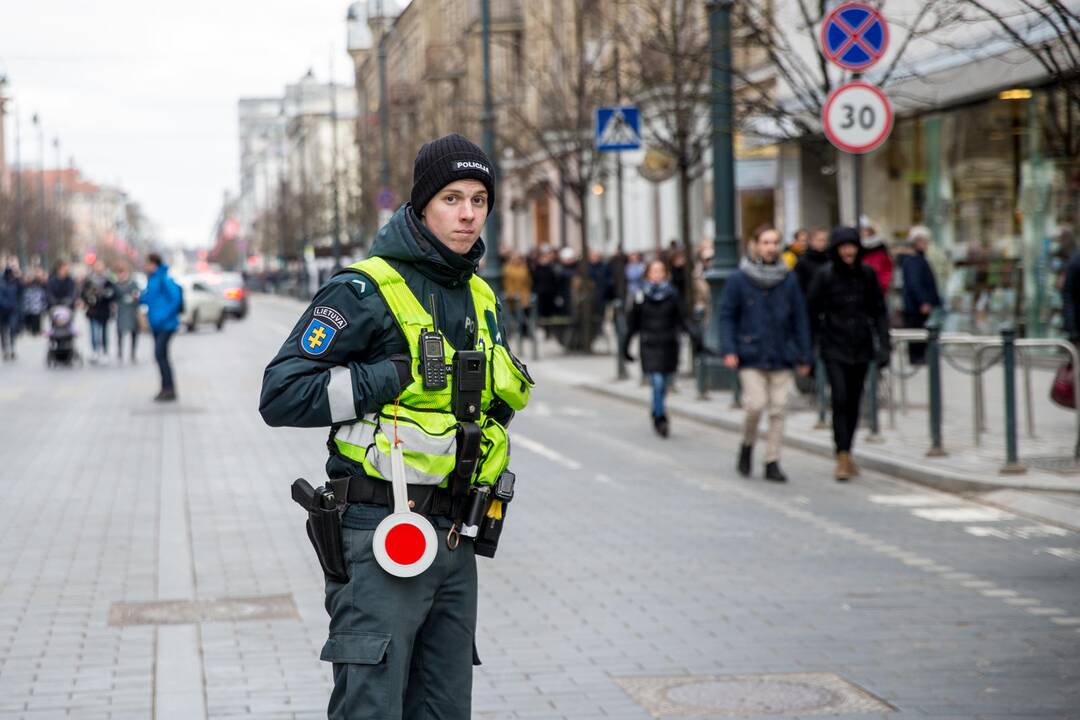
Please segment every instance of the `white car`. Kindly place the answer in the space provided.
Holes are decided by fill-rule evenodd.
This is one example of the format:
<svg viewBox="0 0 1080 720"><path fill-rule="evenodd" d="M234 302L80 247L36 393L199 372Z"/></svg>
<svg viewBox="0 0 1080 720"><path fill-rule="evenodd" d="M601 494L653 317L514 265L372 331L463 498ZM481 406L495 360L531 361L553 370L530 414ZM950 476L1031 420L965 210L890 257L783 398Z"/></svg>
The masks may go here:
<svg viewBox="0 0 1080 720"><path fill-rule="evenodd" d="M194 332L200 324L213 324L219 331L224 327L225 319L225 302L223 296L201 278L196 276L178 277L177 282L183 290L184 309L180 316L180 324L186 327L189 332Z"/></svg>

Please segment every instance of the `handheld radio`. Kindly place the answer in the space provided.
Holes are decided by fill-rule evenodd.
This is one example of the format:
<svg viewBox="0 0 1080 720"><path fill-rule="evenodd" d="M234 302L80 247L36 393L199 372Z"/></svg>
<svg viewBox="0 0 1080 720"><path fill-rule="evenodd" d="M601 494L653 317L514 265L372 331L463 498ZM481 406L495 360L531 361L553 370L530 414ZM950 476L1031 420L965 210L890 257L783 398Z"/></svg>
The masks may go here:
<svg viewBox="0 0 1080 720"><path fill-rule="evenodd" d="M422 331L419 338L421 371L423 388L428 390L445 389L447 385L447 370L443 337L439 331L435 305L435 298L433 293L430 298L433 327L430 331L426 329Z"/></svg>

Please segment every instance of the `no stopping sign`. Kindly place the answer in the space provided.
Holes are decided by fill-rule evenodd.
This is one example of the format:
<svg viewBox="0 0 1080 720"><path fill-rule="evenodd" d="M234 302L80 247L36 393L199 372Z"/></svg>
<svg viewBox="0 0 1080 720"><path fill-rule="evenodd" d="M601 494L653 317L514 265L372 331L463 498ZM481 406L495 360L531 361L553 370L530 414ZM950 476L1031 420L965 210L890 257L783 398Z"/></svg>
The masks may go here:
<svg viewBox="0 0 1080 720"><path fill-rule="evenodd" d="M874 86L857 80L843 85L830 94L823 109L822 118L825 135L833 145L846 152L858 154L870 152L882 144L890 134L893 122L892 107L884 93Z"/></svg>

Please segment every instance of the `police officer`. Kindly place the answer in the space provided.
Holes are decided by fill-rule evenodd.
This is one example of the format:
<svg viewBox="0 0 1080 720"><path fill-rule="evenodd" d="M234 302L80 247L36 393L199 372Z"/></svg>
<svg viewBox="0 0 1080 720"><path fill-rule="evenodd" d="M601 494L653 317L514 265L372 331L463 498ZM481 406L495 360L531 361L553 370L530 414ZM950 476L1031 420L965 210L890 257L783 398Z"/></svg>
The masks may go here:
<svg viewBox="0 0 1080 720"><path fill-rule="evenodd" d="M510 460L506 429L515 410L524 408L533 381L506 345L499 305L490 287L475 273L486 248L479 236L496 198L491 162L480 148L460 135L452 134L424 144L416 157L411 197L378 232L369 258L333 276L319 291L265 372L259 410L271 426L329 427L327 473L336 483L347 477L346 505L341 520L347 582L326 577L326 604L331 626L320 659L333 663L334 687L329 704L328 717L352 720L398 718L469 718L477 604L477 579L473 541L457 533L464 502L460 480L464 473L466 489L496 483ZM393 577L376 563L372 546L375 526L391 512L389 451L395 437L403 442L410 507L429 518L439 536L437 556L429 569L414 578ZM472 423L460 422L451 407L451 390L425 388L426 351L432 332L442 335L447 365L457 350L483 351L486 362L479 416Z"/></svg>

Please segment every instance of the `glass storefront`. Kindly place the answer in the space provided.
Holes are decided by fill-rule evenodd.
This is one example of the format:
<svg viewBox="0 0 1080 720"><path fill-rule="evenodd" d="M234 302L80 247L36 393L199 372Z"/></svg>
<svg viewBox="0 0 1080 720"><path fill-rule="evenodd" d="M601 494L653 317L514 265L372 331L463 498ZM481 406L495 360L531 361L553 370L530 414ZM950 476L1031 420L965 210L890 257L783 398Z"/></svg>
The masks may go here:
<svg viewBox="0 0 1080 720"><path fill-rule="evenodd" d="M1061 331L1059 277L1064 261L1075 247L1073 239L1080 209L1080 163L1075 153L1080 137L1080 118L1068 111L1064 94L1059 88L1007 91L985 102L899 121L889 144L905 197L893 199L906 207L907 225L924 224L930 227L935 241L929 254L948 310L946 329L996 334L1003 322L1012 322L1028 336L1058 335Z"/></svg>

